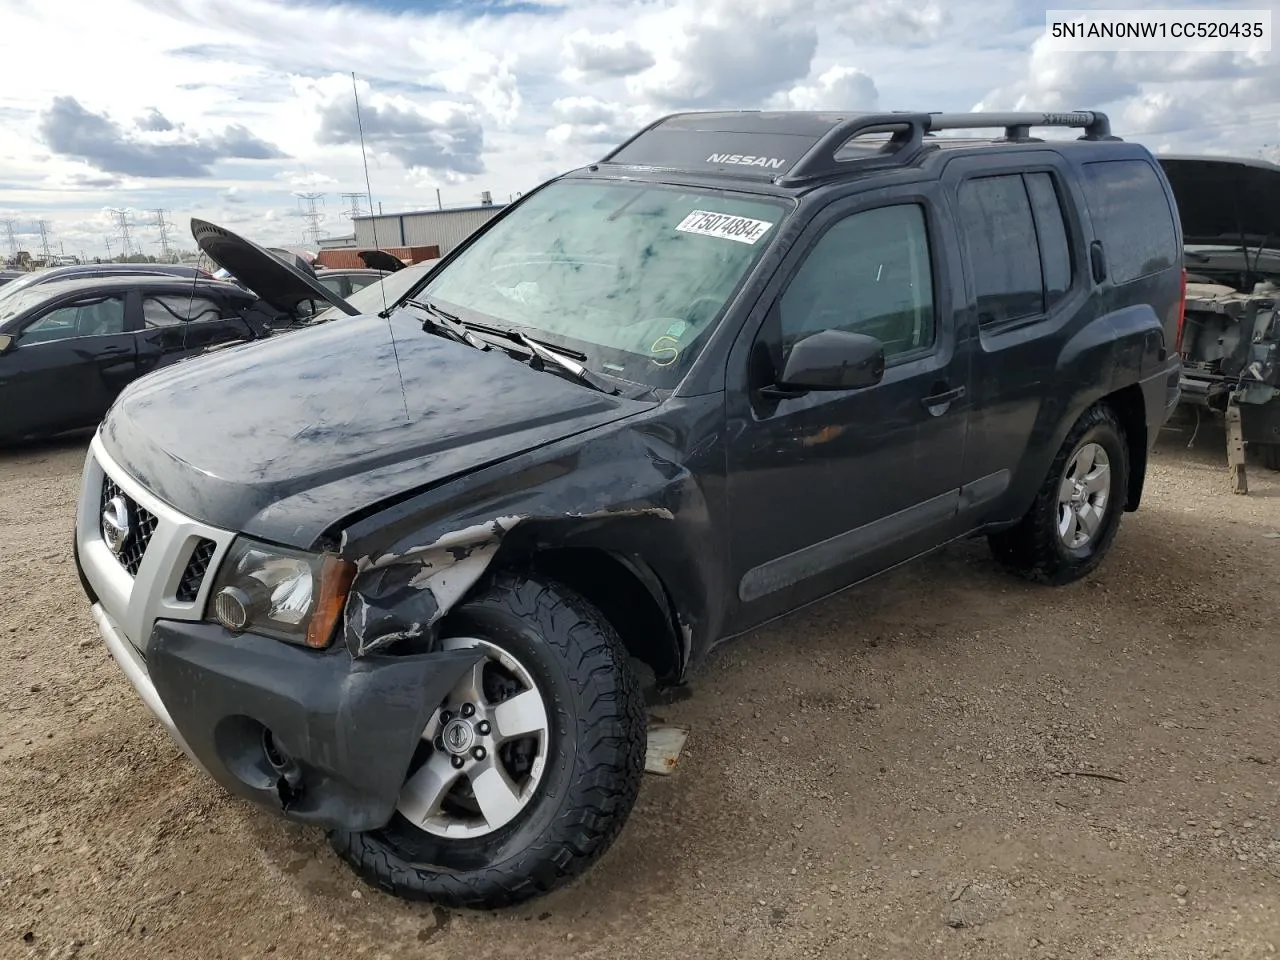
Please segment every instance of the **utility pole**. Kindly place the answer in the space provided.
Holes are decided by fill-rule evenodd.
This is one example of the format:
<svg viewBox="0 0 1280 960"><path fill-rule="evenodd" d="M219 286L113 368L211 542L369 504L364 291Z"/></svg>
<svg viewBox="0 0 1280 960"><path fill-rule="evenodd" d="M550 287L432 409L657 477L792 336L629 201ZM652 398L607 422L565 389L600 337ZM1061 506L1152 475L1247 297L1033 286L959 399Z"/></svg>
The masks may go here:
<svg viewBox="0 0 1280 960"><path fill-rule="evenodd" d="M328 234L320 228L320 224L324 217L323 213L319 208L323 203L324 193L319 193L296 194L302 206L301 215L306 223L303 233L305 243L308 238L312 245L318 246L320 237Z"/></svg>
<svg viewBox="0 0 1280 960"><path fill-rule="evenodd" d="M133 251L133 245L130 231L131 225L129 211L125 209L115 209L111 211L118 227L121 244L121 256L127 260Z"/></svg>
<svg viewBox="0 0 1280 960"><path fill-rule="evenodd" d="M108 261L113 260L111 239L108 235L108 237L104 238L107 250L108 257Z"/></svg>
<svg viewBox="0 0 1280 960"><path fill-rule="evenodd" d="M173 225L165 219L168 211L162 208L158 208L153 211L156 219L154 225L158 230L162 257L165 262L172 262L174 258L172 252L168 231Z"/></svg>
<svg viewBox="0 0 1280 960"><path fill-rule="evenodd" d="M50 221L42 219L35 222L40 235L42 249L46 266L51 258L51 254L49 246L49 241Z"/></svg>

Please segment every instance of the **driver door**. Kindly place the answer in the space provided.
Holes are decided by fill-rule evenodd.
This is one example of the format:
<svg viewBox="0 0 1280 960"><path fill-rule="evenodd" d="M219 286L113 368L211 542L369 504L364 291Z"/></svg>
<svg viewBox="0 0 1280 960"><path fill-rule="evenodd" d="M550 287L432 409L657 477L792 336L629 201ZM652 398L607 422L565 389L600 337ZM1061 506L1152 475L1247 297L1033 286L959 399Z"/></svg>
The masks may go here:
<svg viewBox="0 0 1280 960"><path fill-rule="evenodd" d="M82 295L50 305L23 325L11 350L0 358L0 435L13 436L42 435L96 425L124 386L136 377L136 334L130 331L129 309L136 295L131 291L117 289L107 294Z"/></svg>
<svg viewBox="0 0 1280 960"><path fill-rule="evenodd" d="M969 411L967 350L957 341L948 258L947 224L938 214L936 185L925 185L834 202L811 222L785 259L746 363L745 388L727 390L731 572L740 604L731 619L730 632L742 631L939 545L954 536ZM883 378L875 386L770 396L793 343L822 330L840 330L872 336L884 345L886 364Z"/></svg>

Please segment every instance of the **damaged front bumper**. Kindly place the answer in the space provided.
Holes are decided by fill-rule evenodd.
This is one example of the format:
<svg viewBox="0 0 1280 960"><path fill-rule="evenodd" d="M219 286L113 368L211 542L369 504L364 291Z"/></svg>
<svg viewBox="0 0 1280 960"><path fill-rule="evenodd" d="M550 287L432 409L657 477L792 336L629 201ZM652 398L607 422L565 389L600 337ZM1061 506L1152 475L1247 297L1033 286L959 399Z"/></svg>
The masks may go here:
<svg viewBox="0 0 1280 960"><path fill-rule="evenodd" d="M353 659L342 644L318 653L250 634L236 635L210 623L158 621L147 644L145 661L96 603L93 616L109 649L136 690L183 750L228 791L276 810L293 820L354 831L378 828L391 819L407 769L429 717L480 655L466 650Z"/></svg>

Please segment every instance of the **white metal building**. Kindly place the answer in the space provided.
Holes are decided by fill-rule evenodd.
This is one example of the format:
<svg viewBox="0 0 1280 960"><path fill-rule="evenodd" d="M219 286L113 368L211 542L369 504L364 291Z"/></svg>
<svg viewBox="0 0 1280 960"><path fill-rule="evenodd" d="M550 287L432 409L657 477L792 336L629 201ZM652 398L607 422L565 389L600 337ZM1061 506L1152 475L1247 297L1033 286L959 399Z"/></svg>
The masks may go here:
<svg viewBox="0 0 1280 960"><path fill-rule="evenodd" d="M438 246L440 255L444 256L503 208L504 204L486 204L472 207L419 210L354 218L355 232L355 246L363 248L376 246L397 247Z"/></svg>

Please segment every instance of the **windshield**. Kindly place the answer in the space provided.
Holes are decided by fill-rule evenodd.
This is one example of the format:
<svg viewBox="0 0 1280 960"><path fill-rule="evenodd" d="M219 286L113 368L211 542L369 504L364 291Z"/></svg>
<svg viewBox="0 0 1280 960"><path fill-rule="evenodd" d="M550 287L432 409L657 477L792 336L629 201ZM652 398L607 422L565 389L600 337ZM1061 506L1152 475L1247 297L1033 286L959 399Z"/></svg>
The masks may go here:
<svg viewBox="0 0 1280 960"><path fill-rule="evenodd" d="M11 333L5 329L16 316L26 311L30 308L55 296L61 285L54 286L43 284L32 286L28 284L18 290L16 294L0 298L0 330ZM9 284L5 284L6 288L14 286L19 280Z"/></svg>
<svg viewBox="0 0 1280 960"><path fill-rule="evenodd" d="M675 386L701 347L727 301L772 240L787 209L782 201L715 191L647 184L568 180L552 183L521 203L437 274L419 294L470 322L521 329L529 335L585 354L588 368L661 389Z"/></svg>
<svg viewBox="0 0 1280 960"><path fill-rule="evenodd" d="M401 269L355 291L346 298L347 302L362 314L376 314L394 305L439 262L437 257ZM324 322L348 315L338 307L331 306L315 316L311 322Z"/></svg>
<svg viewBox="0 0 1280 960"><path fill-rule="evenodd" d="M32 272L11 281L0 287L0 302L21 292L29 289L40 282L43 275L39 272Z"/></svg>

